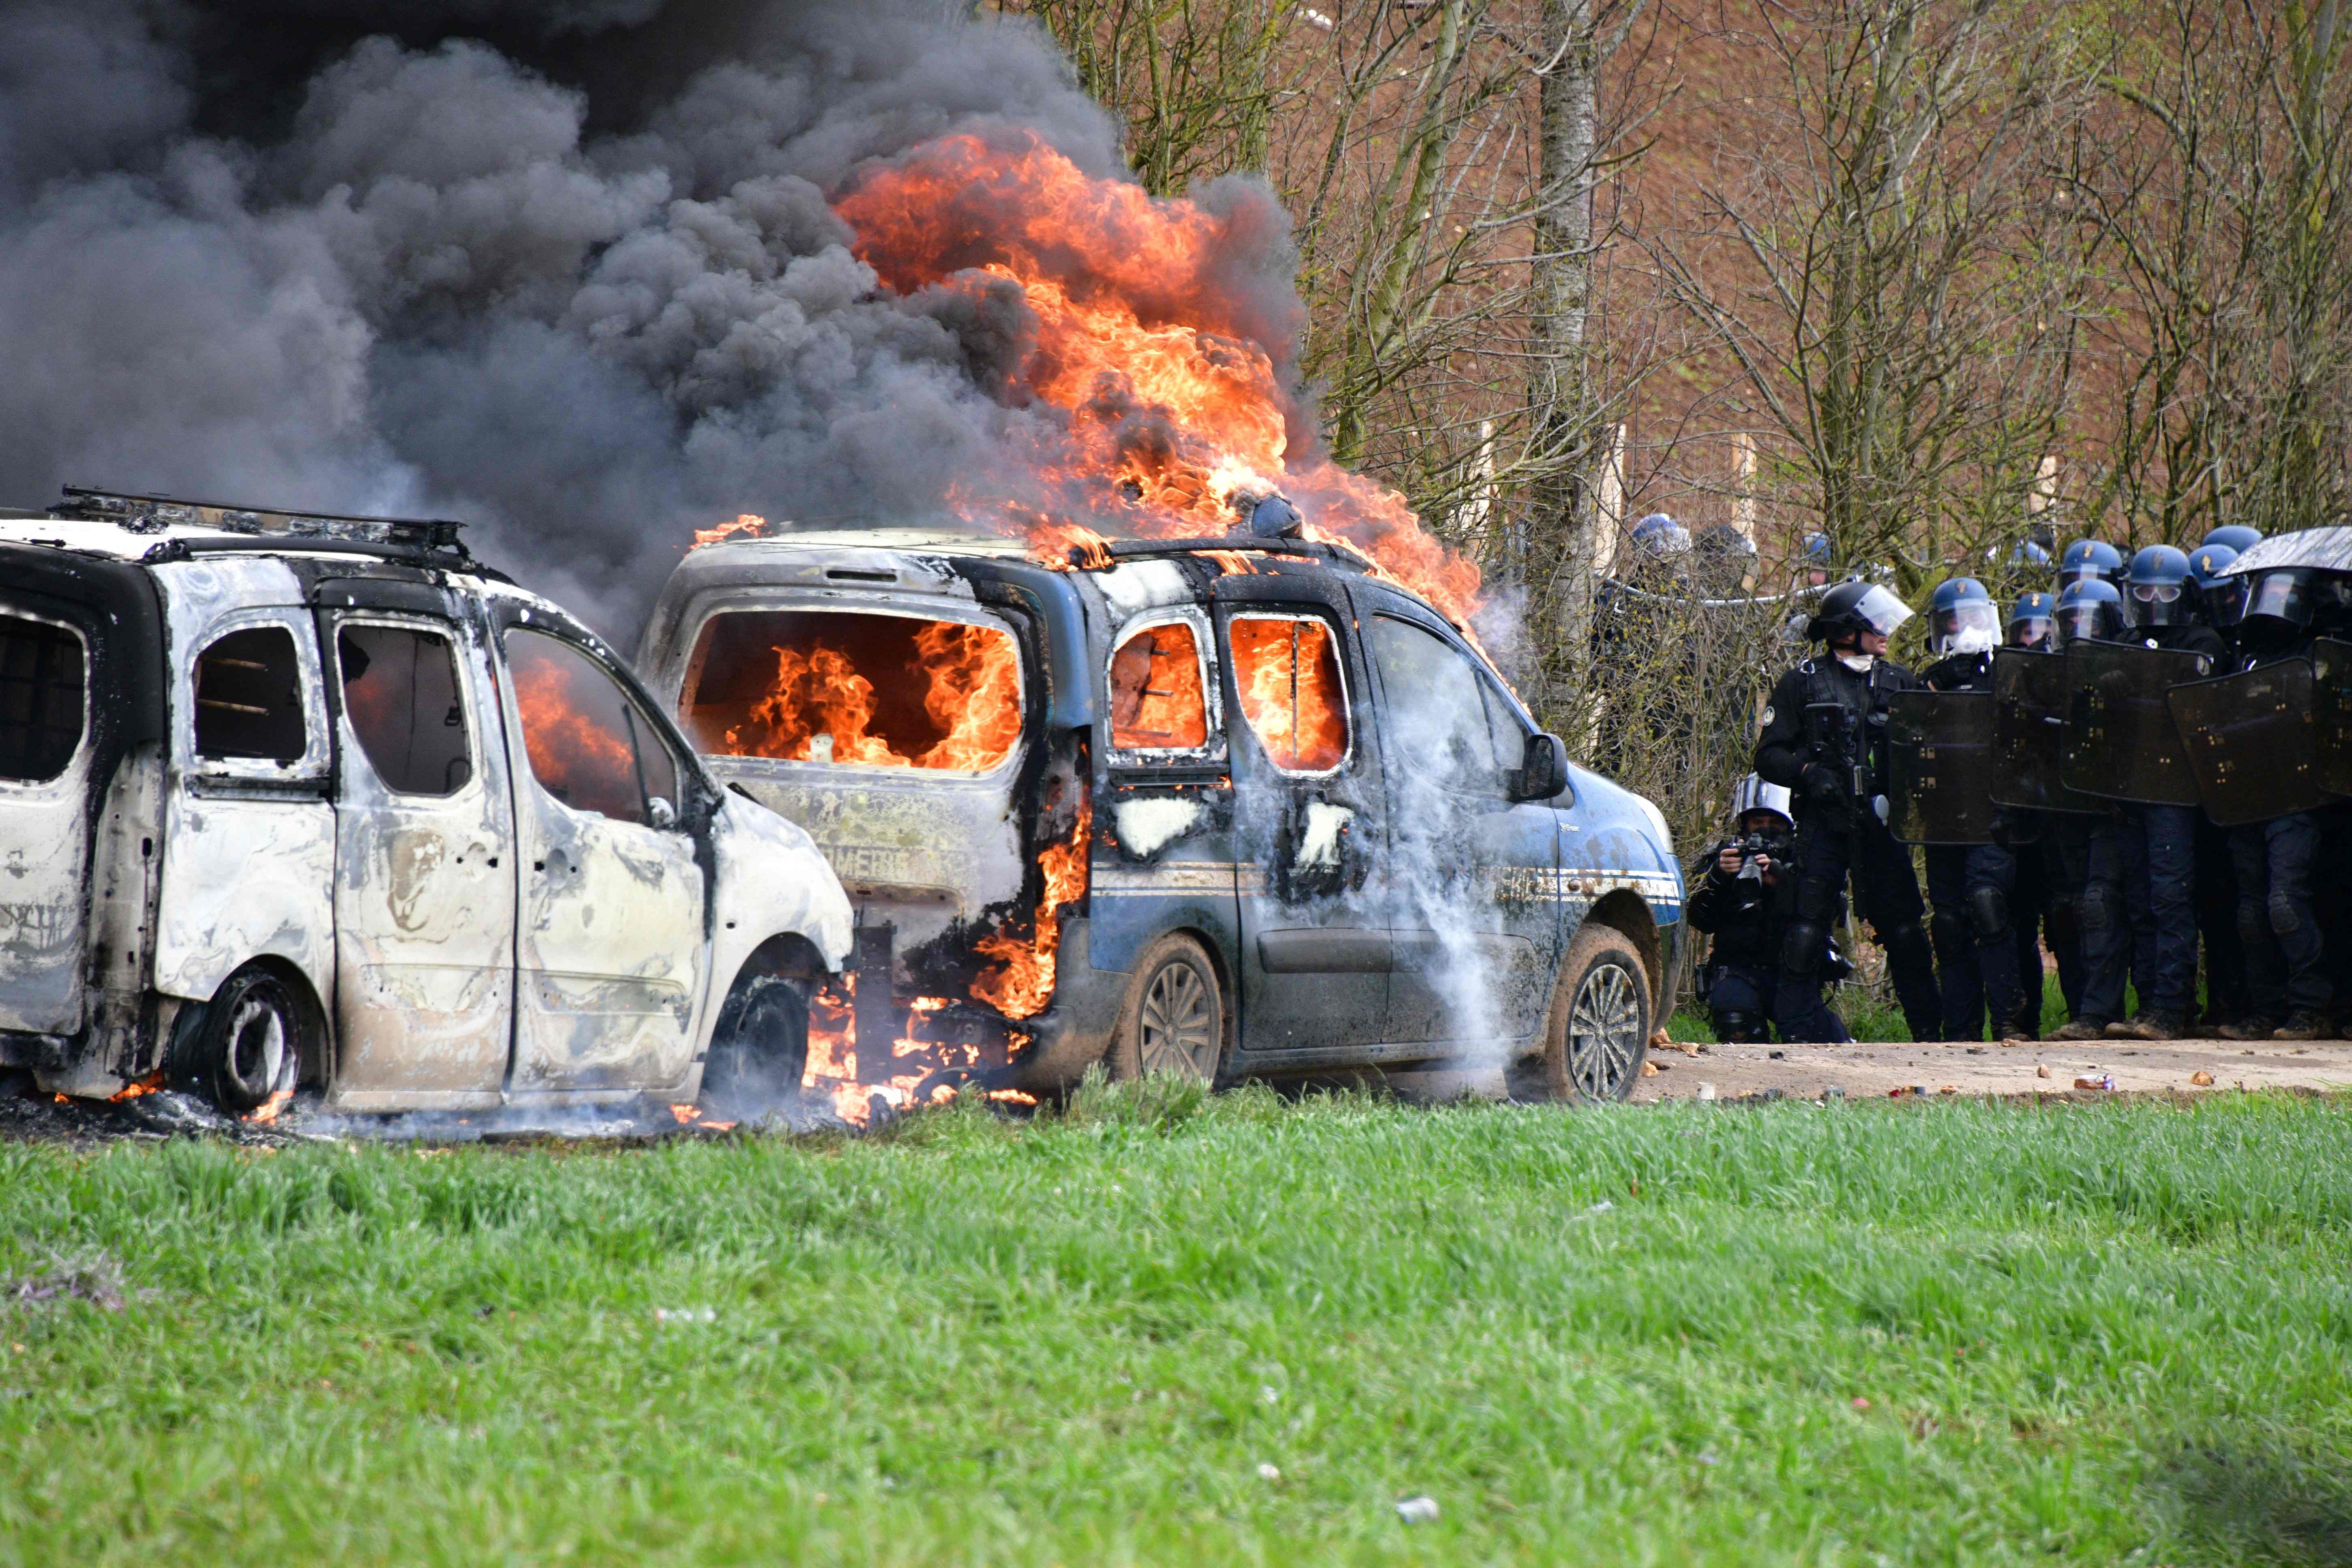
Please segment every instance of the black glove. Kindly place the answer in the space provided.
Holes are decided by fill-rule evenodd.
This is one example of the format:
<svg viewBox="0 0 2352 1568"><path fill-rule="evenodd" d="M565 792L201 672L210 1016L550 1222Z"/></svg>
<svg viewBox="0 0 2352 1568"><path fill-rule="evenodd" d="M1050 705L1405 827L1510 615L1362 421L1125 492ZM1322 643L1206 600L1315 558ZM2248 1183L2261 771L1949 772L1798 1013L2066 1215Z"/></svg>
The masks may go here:
<svg viewBox="0 0 2352 1568"><path fill-rule="evenodd" d="M1846 788L1838 770L1815 763L1805 767L1801 777L1801 782L1809 799L1818 804L1833 806L1845 805L1847 798Z"/></svg>

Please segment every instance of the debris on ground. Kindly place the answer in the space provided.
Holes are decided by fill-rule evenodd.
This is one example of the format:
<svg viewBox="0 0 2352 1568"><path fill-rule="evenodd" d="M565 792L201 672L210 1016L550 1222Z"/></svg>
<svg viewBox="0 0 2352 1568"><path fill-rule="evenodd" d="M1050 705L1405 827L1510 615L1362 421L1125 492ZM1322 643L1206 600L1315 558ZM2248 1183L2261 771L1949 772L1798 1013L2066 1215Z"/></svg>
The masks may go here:
<svg viewBox="0 0 2352 1568"><path fill-rule="evenodd" d="M53 1258L50 1268L40 1274L0 1282L0 1300L22 1305L38 1305L79 1300L110 1313L122 1310L128 1300L117 1263L102 1253L84 1258Z"/></svg>
<svg viewBox="0 0 2352 1568"><path fill-rule="evenodd" d="M1440 1507L1433 1498L1423 1495L1399 1500L1395 1505L1396 1510L1401 1519L1409 1524L1435 1521L1440 1516Z"/></svg>
<svg viewBox="0 0 2352 1568"><path fill-rule="evenodd" d="M1268 1462L1260 1462L1255 1468L1260 1479L1270 1483L1281 1481L1282 1472L1277 1467Z"/></svg>
<svg viewBox="0 0 2352 1568"><path fill-rule="evenodd" d="M2189 1081L2193 1086L2203 1087L2211 1086L2216 1080L2210 1072L2200 1069L2191 1075Z"/></svg>

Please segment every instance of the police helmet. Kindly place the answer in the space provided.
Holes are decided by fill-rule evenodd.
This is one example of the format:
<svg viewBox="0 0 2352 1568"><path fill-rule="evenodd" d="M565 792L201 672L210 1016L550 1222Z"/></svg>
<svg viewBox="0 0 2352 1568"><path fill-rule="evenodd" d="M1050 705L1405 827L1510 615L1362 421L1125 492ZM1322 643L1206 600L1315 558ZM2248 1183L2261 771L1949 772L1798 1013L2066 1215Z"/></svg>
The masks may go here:
<svg viewBox="0 0 2352 1568"><path fill-rule="evenodd" d="M1793 824L1791 794L1786 787L1767 783L1751 772L1738 781L1732 798L1731 821L1735 826L1739 826L1748 813L1758 811L1771 812L1782 817L1785 824Z"/></svg>
<svg viewBox="0 0 2352 1568"><path fill-rule="evenodd" d="M1638 553L1647 557L1660 559L1685 554L1692 549L1692 539L1688 530L1669 514L1658 511L1645 516L1635 524L1630 533L1630 540Z"/></svg>
<svg viewBox="0 0 2352 1568"><path fill-rule="evenodd" d="M2126 578L2127 595L2126 608L2131 625L2141 627L2158 627L2186 624L2192 605L2186 597L2190 584L2190 563L2186 553L2172 545L2156 544L2142 548L2134 555Z"/></svg>
<svg viewBox="0 0 2352 1568"><path fill-rule="evenodd" d="M1946 580L1932 592L1928 610L1928 647L1938 656L1988 652L1997 645L2000 635L1998 613L1984 584L1973 578L1962 577Z"/></svg>
<svg viewBox="0 0 2352 1568"><path fill-rule="evenodd" d="M2211 626L2231 628L2239 623L2244 605L2246 579L2224 572L2238 557L2239 550L2225 544L2207 542L2189 553L2190 580L2195 588L2200 615Z"/></svg>
<svg viewBox="0 0 2352 1568"><path fill-rule="evenodd" d="M2124 563L2121 554L2111 545L2095 539L2084 539L2071 543L2062 555L2057 575L2061 590L2068 583L2084 580L2114 581L2122 574Z"/></svg>
<svg viewBox="0 0 2352 1568"><path fill-rule="evenodd" d="M2055 600L2047 593L2025 593L2015 601L2008 619L2006 642L2009 647L2039 651L2050 651L2053 646L2053 636Z"/></svg>
<svg viewBox="0 0 2352 1568"><path fill-rule="evenodd" d="M2250 642L2277 644L2293 641L2341 608L2347 584L2335 574L2306 567L2282 567L2255 571L2241 581L2248 582L2240 636Z"/></svg>
<svg viewBox="0 0 2352 1568"><path fill-rule="evenodd" d="M2210 531L2200 542L2201 546L2224 546L2238 553L2242 553L2263 538L2262 532L2249 525L2220 525Z"/></svg>
<svg viewBox="0 0 2352 1568"><path fill-rule="evenodd" d="M1822 595L1806 629L1807 637L1834 644L1867 632L1888 637L1914 614L1898 596L1881 585L1855 579L1835 584Z"/></svg>
<svg viewBox="0 0 2352 1568"><path fill-rule="evenodd" d="M1247 532L1257 538L1297 538L1303 533L1303 519L1295 505L1278 493L1259 500L1252 509L1247 521Z"/></svg>
<svg viewBox="0 0 2352 1568"><path fill-rule="evenodd" d="M2112 584L2095 578L2087 578L2070 583L2057 597L2053 617L2059 636L2066 642L2087 640L2112 640L2120 633L2123 624L2121 595Z"/></svg>
<svg viewBox="0 0 2352 1568"><path fill-rule="evenodd" d="M2021 539L2014 545L2009 554L2007 564L2011 569L2048 568L2051 563L2051 557L2047 549L2032 539Z"/></svg>
<svg viewBox="0 0 2352 1568"><path fill-rule="evenodd" d="M1832 564L1832 550L1830 539L1824 532L1816 531L1807 535L1803 542L1801 559L1804 565L1827 569Z"/></svg>

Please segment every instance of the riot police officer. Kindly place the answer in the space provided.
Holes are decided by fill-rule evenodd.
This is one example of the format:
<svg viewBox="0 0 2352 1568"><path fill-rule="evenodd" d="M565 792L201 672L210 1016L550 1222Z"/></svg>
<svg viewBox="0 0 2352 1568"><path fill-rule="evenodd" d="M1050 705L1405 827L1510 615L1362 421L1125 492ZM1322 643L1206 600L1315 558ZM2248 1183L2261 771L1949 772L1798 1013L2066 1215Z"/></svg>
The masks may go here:
<svg viewBox="0 0 2352 1568"><path fill-rule="evenodd" d="M2201 813L2197 820L2195 858L2195 917L2203 951L2207 1004L2201 1026L2220 1034L2247 1017L2252 1007L2240 916L2235 871L2228 832ZM2233 637L2242 615L2245 587L2244 578L2227 574L2239 551L2213 535L2245 536L2255 531L2240 526L2217 529L2189 554L2189 584L2194 617L2227 641Z"/></svg>
<svg viewBox="0 0 2352 1568"><path fill-rule="evenodd" d="M1788 996L1783 1011L1796 1014L1804 996L1817 994L1829 935L1851 874L1856 889L1856 908L1885 951L1896 994L1914 1039L1939 1040L1943 1027L1923 904L1908 850L1891 836L1882 812L1886 764L1886 698L1916 683L1910 670L1884 659L1887 638L1912 612L1883 586L1855 580L1837 584L1823 595L1805 631L1826 647L1783 675L1770 694L1753 767L1764 781L1790 789L1797 817L1797 907L1783 946L1780 987Z"/></svg>
<svg viewBox="0 0 2352 1568"><path fill-rule="evenodd" d="M2237 882L2237 923L2244 944L2252 1016L2221 1030L2226 1038L2308 1040L2327 1037L2332 1031L2327 1016L2337 988L2326 967L2324 940L2315 901L2315 871L2321 847L2321 826L2315 812L2295 812L2264 822L2230 828L2229 846ZM2309 568L2289 568L2252 573L2238 632L2242 651L2234 668L2248 668L2278 659L2308 658L2320 622L2344 597L2344 587Z"/></svg>
<svg viewBox="0 0 2352 1568"><path fill-rule="evenodd" d="M2020 1016L2022 987L2011 912L2017 867L2010 848L1999 842L1973 845L1937 844L1925 848L1928 902L1933 910L1932 934L1944 1027L1948 1038L1980 1039L1988 1010L1996 1038L2011 1029ZM1928 606L1928 647L1937 659L1920 673L1927 688L1938 691L1989 691L1992 689L1991 653L2001 637L2000 617L1985 587L1976 578L1949 578L1932 592ZM2001 821L1995 831L2006 837L2008 825Z"/></svg>
<svg viewBox="0 0 2352 1568"><path fill-rule="evenodd" d="M2238 553L2242 553L2264 537L2261 531L2249 525L2219 525L2210 531L2200 542L2200 548L2216 545L2225 546Z"/></svg>
<svg viewBox="0 0 2352 1568"><path fill-rule="evenodd" d="M2081 971L2074 889L2063 878L2058 841L2064 817L2042 812L2011 809L2005 812L2017 877L2011 905L2021 987L2019 1011L2009 1033L2028 1039L2038 1036L2043 1003L2043 945L2055 962L2061 990L2071 1016L2081 993ZM2054 596L2047 593L2029 592L2017 597L2005 626L2006 647L2050 655L2058 652Z"/></svg>
<svg viewBox="0 0 2352 1568"><path fill-rule="evenodd" d="M2073 905L2082 979L2069 998L2070 1022L2051 1035L2056 1041L2102 1038L2107 1025L2122 1014L2125 986L2135 972L2146 975L2154 947L2152 928L2139 943L2147 952L2135 955L2134 911L2145 909L2144 867L2127 857L2116 815L2058 815L2049 822L2059 900ZM2055 600L2054 625L2059 644L2114 640L2123 633L2122 595L2116 587L2093 573L2080 575L2063 588ZM2110 861L2124 868L2125 896L2110 896L2111 872L2105 880L2094 880L2093 865L2106 869Z"/></svg>
<svg viewBox="0 0 2352 1568"><path fill-rule="evenodd" d="M2120 996L2098 998L2107 1037L2161 1041L2190 1035L2198 971L2198 931L2195 915L2195 844L2199 810L2194 805L2126 805L2118 809L2114 854L2094 854L2089 867L2091 891L2104 908L2118 909L2133 895L2132 883L2145 877L2145 907L2153 925L2152 963L2137 1016L2120 1019ZM2196 622L2189 558L2177 547L2152 544L2136 552L2126 576L2126 642L2205 655L2218 666L2227 658L2228 647L2212 629ZM2104 959L2113 973L2119 924L2111 921L2096 930L2102 951L2084 955L2095 973ZM2093 922L2086 918L2085 946L2092 944Z"/></svg>
<svg viewBox="0 0 2352 1568"><path fill-rule="evenodd" d="M1728 1043L1759 1043L1768 1039L1768 1022L1784 1042L1842 1043L1851 1038L1842 1019L1823 1003L1819 978L1809 995L1790 995L1798 1010L1784 1011L1779 980L1782 950L1794 915L1796 883L1789 864L1795 831L1788 791L1749 773L1736 787L1732 813L1734 835L1716 842L1691 869L1685 915L1691 928L1712 937L1708 961L1701 971L1702 990L1717 1039ZM1843 963L1832 953L1822 977L1834 979Z"/></svg>

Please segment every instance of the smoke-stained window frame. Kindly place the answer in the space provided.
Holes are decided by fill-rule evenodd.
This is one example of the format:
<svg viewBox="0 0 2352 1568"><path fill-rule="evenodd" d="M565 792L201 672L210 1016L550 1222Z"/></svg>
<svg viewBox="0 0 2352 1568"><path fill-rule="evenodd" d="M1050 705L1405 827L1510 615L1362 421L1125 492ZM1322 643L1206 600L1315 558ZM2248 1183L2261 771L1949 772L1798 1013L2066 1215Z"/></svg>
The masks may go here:
<svg viewBox="0 0 2352 1568"><path fill-rule="evenodd" d="M324 669L315 625L307 610L289 605L262 605L230 610L205 623L189 656L174 662L171 697L175 710L173 744L193 784L202 789L279 784L325 791L331 784L331 749ZM205 655L228 636L263 628L282 630L292 639L307 749L299 757L282 763L269 759L205 755L197 750L196 676Z"/></svg>
<svg viewBox="0 0 2352 1568"><path fill-rule="evenodd" d="M1228 676L1234 683L1235 710L1267 764L1283 779L1327 781L1345 773L1356 759L1360 725L1349 679L1346 633L1336 614L1305 606L1286 608L1275 602L1252 601L1234 605L1223 617L1220 645ZM1240 682L1230 644L1232 624L1243 620L1307 622L1318 626L1331 640L1333 664L1340 684L1340 709L1347 733L1340 757L1328 769L1301 769L1286 767L1276 761L1240 702Z"/></svg>
<svg viewBox="0 0 2352 1568"><path fill-rule="evenodd" d="M1113 632L1102 668L1104 704L1102 721L1105 752L1113 766L1163 766L1221 763L1230 755L1216 637L1209 615L1197 606L1175 606L1142 612L1124 622ZM1180 624L1192 632L1202 686L1205 732L1205 743L1197 747L1124 747L1114 744L1115 721L1110 711L1111 671L1119 650L1137 636Z"/></svg>
<svg viewBox="0 0 2352 1568"><path fill-rule="evenodd" d="M15 603L0 604L0 617L21 621L71 635L79 650L80 661L79 730L75 743L55 773L40 777L0 774L0 795L39 797L52 796L69 785L79 765L93 746L95 727L92 702L93 652L89 638L80 627L68 621L39 614Z"/></svg>
<svg viewBox="0 0 2352 1568"><path fill-rule="evenodd" d="M337 721L350 730L352 740L381 788L404 801L460 804L483 786L485 739L484 718L472 689L465 659L466 641L460 629L452 622L373 610L338 615L333 620L332 663ZM462 715L469 772L466 782L442 794L401 790L385 778L356 722L352 720L342 663L341 641L344 629L357 625L433 636L443 642L451 661L455 694Z"/></svg>

